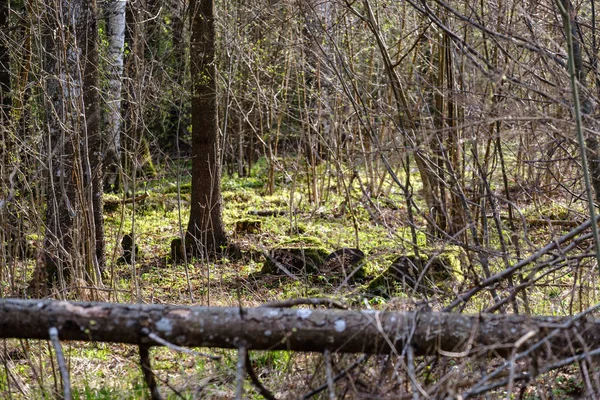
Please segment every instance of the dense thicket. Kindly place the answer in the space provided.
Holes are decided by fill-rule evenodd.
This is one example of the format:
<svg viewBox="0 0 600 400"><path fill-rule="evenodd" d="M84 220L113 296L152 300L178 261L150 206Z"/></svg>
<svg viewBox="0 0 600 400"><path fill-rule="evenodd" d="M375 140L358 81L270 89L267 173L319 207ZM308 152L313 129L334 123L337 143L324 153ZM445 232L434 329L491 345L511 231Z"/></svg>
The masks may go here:
<svg viewBox="0 0 600 400"><path fill-rule="evenodd" d="M222 220L221 174L233 179L251 179L257 165L265 167L266 178L259 183L265 196L286 189L285 211L291 219L301 211L314 217L328 212L354 230L354 248L364 247L361 222L382 226L400 257L392 263L416 286L448 249L457 254L459 274L443 276L461 281L448 292L436 287L419 295L455 311L463 309L532 314L539 310L573 314L597 303L598 250L595 207L600 195L600 162L596 105L600 92L595 2L582 0L503 1L291 0L101 1L28 0L0 2L0 242L0 296L72 295L80 287L115 289L115 275L110 272L118 253L106 258L101 197L112 191L114 204L134 204L128 233L121 226L106 239L111 246L127 238L131 276L137 277L135 199L171 180L181 195L182 183L191 181L191 215L187 228L179 212L179 238L171 243L172 260L194 255L203 263L219 252L225 257L239 255ZM131 291L141 300L136 278ZM168 254L167 240L160 256Z"/></svg>

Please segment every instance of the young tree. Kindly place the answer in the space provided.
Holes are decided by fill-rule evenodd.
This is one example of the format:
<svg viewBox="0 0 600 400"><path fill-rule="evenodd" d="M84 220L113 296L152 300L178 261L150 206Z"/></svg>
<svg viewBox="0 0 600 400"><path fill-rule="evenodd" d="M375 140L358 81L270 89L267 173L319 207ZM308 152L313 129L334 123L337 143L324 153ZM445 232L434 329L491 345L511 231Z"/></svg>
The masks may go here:
<svg viewBox="0 0 600 400"><path fill-rule="evenodd" d="M222 203L220 186L221 178L221 169L219 153L216 92L214 0L191 0L190 7L192 25L191 48L191 75L193 88L192 93L192 180L191 211L187 234L188 245L197 250L210 254L217 253L227 240L222 218Z"/></svg>

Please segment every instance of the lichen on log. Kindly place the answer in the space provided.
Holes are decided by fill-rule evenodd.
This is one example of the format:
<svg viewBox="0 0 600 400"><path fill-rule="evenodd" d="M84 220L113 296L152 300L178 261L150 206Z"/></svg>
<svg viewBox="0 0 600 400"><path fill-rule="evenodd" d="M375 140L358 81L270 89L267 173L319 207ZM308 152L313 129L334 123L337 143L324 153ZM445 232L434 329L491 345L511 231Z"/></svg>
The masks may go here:
<svg viewBox="0 0 600 400"><path fill-rule="evenodd" d="M162 305L96 303L83 303L43 300L0 299L0 338L48 339L49 327L57 327L60 340L71 340L158 345L142 332L151 332L162 339L178 346L232 348L244 347L255 350L287 350L311 352L329 351L352 353L379 353L401 352L409 344L416 355L437 354L485 355L490 354L509 356L518 345L519 351L545 340L539 351L555 356L570 355L577 351L584 351L582 343L589 349L600 347L600 320L587 318L484 314L472 315L427 312L359 311L311 309L208 307L194 307Z"/></svg>

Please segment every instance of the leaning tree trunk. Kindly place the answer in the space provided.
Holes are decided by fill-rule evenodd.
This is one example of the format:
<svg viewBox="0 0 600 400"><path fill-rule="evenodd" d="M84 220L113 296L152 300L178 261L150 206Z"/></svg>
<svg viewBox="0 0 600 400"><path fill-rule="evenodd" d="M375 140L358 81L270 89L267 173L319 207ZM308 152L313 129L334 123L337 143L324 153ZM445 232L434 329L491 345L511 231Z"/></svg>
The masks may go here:
<svg viewBox="0 0 600 400"><path fill-rule="evenodd" d="M212 254L218 253L227 240L222 218L222 203L220 186L221 176L221 169L219 153L216 90L215 39L214 10L213 0L191 0L190 7L192 25L191 50L191 75L193 88L192 95L192 179L191 212L186 239L187 245L196 251Z"/></svg>

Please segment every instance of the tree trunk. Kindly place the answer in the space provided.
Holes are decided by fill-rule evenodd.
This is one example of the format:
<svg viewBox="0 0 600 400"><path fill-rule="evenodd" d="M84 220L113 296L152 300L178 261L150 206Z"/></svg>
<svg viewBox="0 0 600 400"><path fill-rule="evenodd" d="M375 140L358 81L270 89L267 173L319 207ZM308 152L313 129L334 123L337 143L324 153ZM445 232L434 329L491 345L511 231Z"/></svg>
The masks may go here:
<svg viewBox="0 0 600 400"><path fill-rule="evenodd" d="M214 4L212 0L193 0L190 4L192 25L191 50L191 75L193 84L192 99L192 182L191 211L186 240L188 246L197 251L208 254L218 253L227 241L222 218L222 203L220 186L221 176L221 169L219 153L216 92Z"/></svg>
<svg viewBox="0 0 600 400"><path fill-rule="evenodd" d="M8 26L9 18L8 0L0 0L0 29L2 29L2 34L0 34L0 121L2 124L6 123L11 102L11 95L10 91L11 87L10 74L10 59L8 45Z"/></svg>
<svg viewBox="0 0 600 400"><path fill-rule="evenodd" d="M97 88L98 76L97 68L98 60L97 48L96 1L80 0L71 2L61 1L59 10L48 9L46 16L49 29L45 36L46 61L44 70L47 74L46 109L49 128L47 146L48 177L46 199L46 235L44 241L44 251L38 261L31 288L35 295L44 295L48 284L58 280L62 288L75 270L81 278L94 279L103 267L104 251L102 212L101 167L101 153L90 149L101 149L99 126L100 118Z"/></svg>
<svg viewBox="0 0 600 400"><path fill-rule="evenodd" d="M236 348L242 346L254 350L286 350L312 352L321 352L327 349L337 352L387 354L391 352L401 353L406 346L411 346L417 355L434 355L453 352L445 356L497 355L505 357L543 343L533 355L560 357L570 356L583 351L600 347L600 320L588 318L529 316L484 314L476 315L382 311L358 311L278 308L196 307L132 304L88 303L3 299L0 303L0 338L17 338L48 339L48 328L57 327L60 340L72 340L159 345L147 336L151 333L166 341L180 346L201 347Z"/></svg>
<svg viewBox="0 0 600 400"><path fill-rule="evenodd" d="M84 113L86 120L84 136L87 146L81 154L84 158L83 165L89 165L84 174L87 179L85 180L88 204L91 204L89 223L90 229L89 235L90 241L94 241L91 252L93 271L87 271L97 282L101 281L101 274L105 269L105 254L103 204L103 140L100 128L101 116L99 95L98 90L99 82L98 63L99 65L98 44L97 13L96 0L86 0L81 22L82 32L85 36L82 42L84 50L83 55L84 68L83 81L83 89Z"/></svg>
<svg viewBox="0 0 600 400"><path fill-rule="evenodd" d="M107 21L108 53L108 90L106 94L106 106L104 143L106 179L105 184L106 189L117 191L120 187L119 177L121 142L121 95L124 64L124 52L126 9L127 0L111 0L106 4Z"/></svg>

